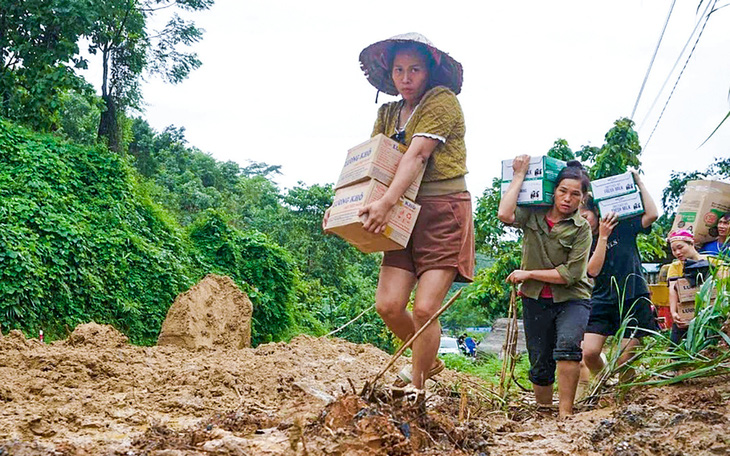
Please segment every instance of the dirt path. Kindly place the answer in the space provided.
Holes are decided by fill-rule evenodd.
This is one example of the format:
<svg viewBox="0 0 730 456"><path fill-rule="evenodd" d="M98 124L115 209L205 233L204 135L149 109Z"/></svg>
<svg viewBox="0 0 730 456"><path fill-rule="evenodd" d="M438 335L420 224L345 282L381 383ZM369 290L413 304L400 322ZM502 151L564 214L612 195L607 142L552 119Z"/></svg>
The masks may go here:
<svg viewBox="0 0 730 456"><path fill-rule="evenodd" d="M507 414L489 409L484 388L472 378L449 371L440 376L440 383L432 385L426 410L397 398L365 403L351 392L358 389L388 361L389 355L369 345L358 345L335 339L297 337L289 344L266 344L255 349L190 351L173 346L141 347L127 345L125 337L109 326L81 325L67 340L45 345L14 332L0 339L0 455L144 455L167 456L194 455L405 455L409 454L494 455L707 455L730 454L730 434L728 428L730 386L727 378L714 378L684 386L633 392L624 404L580 413L566 423L522 408ZM392 381L395 371L388 374L386 381ZM461 391L470 391L462 402Z"/></svg>

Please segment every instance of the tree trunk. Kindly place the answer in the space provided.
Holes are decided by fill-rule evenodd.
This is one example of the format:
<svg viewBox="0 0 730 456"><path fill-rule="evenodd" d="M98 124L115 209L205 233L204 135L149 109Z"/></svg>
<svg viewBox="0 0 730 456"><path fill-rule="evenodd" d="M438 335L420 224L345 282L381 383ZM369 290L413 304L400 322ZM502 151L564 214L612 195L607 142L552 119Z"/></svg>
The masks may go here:
<svg viewBox="0 0 730 456"><path fill-rule="evenodd" d="M98 134L99 139L105 139L110 150L118 153L122 153L121 134L118 122L115 103L112 97L107 95L101 97L106 107L105 111L101 112Z"/></svg>

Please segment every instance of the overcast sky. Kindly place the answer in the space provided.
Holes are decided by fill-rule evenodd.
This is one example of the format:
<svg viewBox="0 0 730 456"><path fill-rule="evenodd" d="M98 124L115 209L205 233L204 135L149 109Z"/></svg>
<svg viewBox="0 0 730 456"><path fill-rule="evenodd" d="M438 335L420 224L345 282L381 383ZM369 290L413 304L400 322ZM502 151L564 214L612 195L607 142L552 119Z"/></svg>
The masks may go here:
<svg viewBox="0 0 730 456"><path fill-rule="evenodd" d="M185 126L188 142L220 160L233 160L244 166L249 159L282 166L281 186L335 182L348 149L368 138L376 115L375 90L365 79L359 67L358 54L368 44L398 34L417 30L464 65L464 85L459 97L467 124L468 188L477 197L500 172L500 161L524 153L541 156L557 138L565 138L574 150L586 144L600 146L616 118L630 116L672 0L472 2L416 1L327 1L217 0L211 10L191 16L206 31L203 41L194 46L204 65L186 81L173 87L153 78L144 85L145 116L157 131L168 125ZM704 146L699 146L729 111L730 67L730 7L713 14L651 141L641 155L646 183L657 201L672 171L703 169L715 158L730 154L730 122ZM649 110L699 18L697 0L678 0L635 117L642 145L646 145L664 102L686 57L686 52L654 109ZM397 99L381 93L379 103Z"/></svg>

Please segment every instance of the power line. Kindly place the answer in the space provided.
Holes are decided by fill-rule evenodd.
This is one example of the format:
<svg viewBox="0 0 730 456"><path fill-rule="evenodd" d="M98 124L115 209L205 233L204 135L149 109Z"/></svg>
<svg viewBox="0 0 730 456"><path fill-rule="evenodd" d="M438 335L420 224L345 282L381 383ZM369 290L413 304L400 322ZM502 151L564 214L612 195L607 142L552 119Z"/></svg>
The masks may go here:
<svg viewBox="0 0 730 456"><path fill-rule="evenodd" d="M682 50L677 57L672 68L665 79L660 90L658 92L642 121L639 125L637 130L642 130L651 113L654 109L665 88L675 71L680 61L691 41L706 14L707 14L711 4L708 1L706 8L696 23Z"/></svg>
<svg viewBox="0 0 730 456"><path fill-rule="evenodd" d="M676 80L671 92L665 103L654 127L647 141L644 146L644 151L647 147L652 138L662 118L668 104L671 99L682 76L695 50L698 43L709 20L710 15L712 14L713 10L711 10L709 14L706 15L704 23L694 44L692 49L689 54L681 71ZM713 0L713 8L717 1L717 0Z"/></svg>
<svg viewBox="0 0 730 456"><path fill-rule="evenodd" d="M644 89L657 54L665 32L667 27L674 7L676 3L676 0L673 0L671 5L663 28L654 52L649 64L646 74L643 81L638 95L630 118L633 119Z"/></svg>

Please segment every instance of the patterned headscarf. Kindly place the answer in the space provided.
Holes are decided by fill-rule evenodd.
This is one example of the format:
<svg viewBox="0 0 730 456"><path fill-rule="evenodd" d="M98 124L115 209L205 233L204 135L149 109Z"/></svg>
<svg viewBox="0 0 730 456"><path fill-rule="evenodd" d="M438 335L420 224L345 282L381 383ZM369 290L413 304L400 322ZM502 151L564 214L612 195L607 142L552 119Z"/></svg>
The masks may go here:
<svg viewBox="0 0 730 456"><path fill-rule="evenodd" d="M694 244L694 237L692 233L686 230L677 230L670 233L667 239L670 245L674 241L686 241Z"/></svg>

